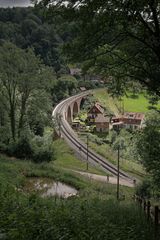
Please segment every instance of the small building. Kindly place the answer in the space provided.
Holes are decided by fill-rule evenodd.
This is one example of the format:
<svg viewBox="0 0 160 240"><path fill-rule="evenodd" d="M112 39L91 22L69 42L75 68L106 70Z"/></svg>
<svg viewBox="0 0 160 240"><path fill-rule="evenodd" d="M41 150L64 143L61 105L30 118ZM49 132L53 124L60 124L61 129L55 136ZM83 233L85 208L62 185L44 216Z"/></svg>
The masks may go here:
<svg viewBox="0 0 160 240"><path fill-rule="evenodd" d="M109 118L106 117L102 114L98 114L100 115L97 115L95 119L96 131L99 132L108 132L109 130L109 121L110 123Z"/></svg>
<svg viewBox="0 0 160 240"><path fill-rule="evenodd" d="M80 91L83 91L81 92L86 91L86 88L84 87L80 87Z"/></svg>
<svg viewBox="0 0 160 240"><path fill-rule="evenodd" d="M104 109L97 101L90 109L88 112L87 116L89 117L87 118L95 119L99 114L101 114L99 115L104 114Z"/></svg>
<svg viewBox="0 0 160 240"><path fill-rule="evenodd" d="M144 119L145 115L142 113L130 112L126 112L122 115L117 117L113 117L112 120L112 125L114 129L121 128L132 129L130 130L140 129L142 128L144 123Z"/></svg>

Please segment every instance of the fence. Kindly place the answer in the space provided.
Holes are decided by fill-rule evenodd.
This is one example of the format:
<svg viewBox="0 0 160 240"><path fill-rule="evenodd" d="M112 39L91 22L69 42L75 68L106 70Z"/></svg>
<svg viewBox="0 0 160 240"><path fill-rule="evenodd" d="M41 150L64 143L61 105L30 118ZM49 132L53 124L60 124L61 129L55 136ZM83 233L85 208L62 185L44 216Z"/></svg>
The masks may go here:
<svg viewBox="0 0 160 240"><path fill-rule="evenodd" d="M134 198L135 200L144 211L146 213L147 217L148 220L152 220L155 226L155 231L156 235L159 233L160 229L160 207L158 205L152 206L150 201L148 199L147 201L144 199L140 197L135 195Z"/></svg>

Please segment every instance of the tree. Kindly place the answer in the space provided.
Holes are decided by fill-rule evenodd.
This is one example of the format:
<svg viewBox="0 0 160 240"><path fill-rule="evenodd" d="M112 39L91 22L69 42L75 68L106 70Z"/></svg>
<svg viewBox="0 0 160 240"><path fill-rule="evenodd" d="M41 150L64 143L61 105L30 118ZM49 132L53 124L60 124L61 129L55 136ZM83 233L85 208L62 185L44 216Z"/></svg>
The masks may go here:
<svg viewBox="0 0 160 240"><path fill-rule="evenodd" d="M77 82L76 78L72 77L74 76L68 75L64 74L66 75L61 75L57 80L55 86L53 86L52 92L52 96L55 97L56 95L57 100L60 100L71 95L76 92L77 86Z"/></svg>
<svg viewBox="0 0 160 240"><path fill-rule="evenodd" d="M160 186L160 163L159 159L160 147L160 115L158 112L154 111L150 111L150 112L146 117L146 126L141 133L138 138L137 144L137 148L142 161L146 169L152 176L158 186Z"/></svg>
<svg viewBox="0 0 160 240"><path fill-rule="evenodd" d="M2 41L6 40L11 42L17 46L21 48L26 49L30 47L34 49L35 54L42 59L45 64L54 68L58 75L62 70L64 74L67 73L67 68L65 64L64 58L59 48L64 41L63 34L65 31L67 35L68 30L69 31L69 24L64 24L61 24L61 19L59 20L52 21L52 23L47 23L47 21L44 22L43 10L39 10L35 8L14 8L10 9L0 9L0 40ZM68 26L66 29L65 26L67 25Z"/></svg>
<svg viewBox="0 0 160 240"><path fill-rule="evenodd" d="M6 105L6 108L3 107L4 111L7 112L10 122L10 126L12 138L15 142L17 136L19 138L21 133L28 121L29 116L27 114L35 101L36 108L35 115L39 110L39 108L44 109L39 103L39 96L41 92L43 92L43 96L47 94L47 89L46 85L50 85L49 81L54 80L54 75L52 70L44 66L41 62L35 55L32 49L24 50L18 48L10 43L6 43L0 46L0 63L1 61L0 70L0 83L1 87L0 92L0 96L2 96L3 102L2 101L3 106ZM45 106L43 101L43 106L47 107L49 103L48 100Z"/></svg>
<svg viewBox="0 0 160 240"><path fill-rule="evenodd" d="M139 82L146 85L150 89L160 95L160 84L159 80L160 72L160 44L159 1L155 0L134 0L136 1L125 0L99 1L95 0L91 1L85 0L76 1L70 0L66 7L63 0L56 1L52 0L45 0L40 4L47 7L49 12L53 11L57 12L67 19L76 21L76 37L72 42L67 44L66 49L70 57L74 61L81 61L93 59L95 66L100 57L105 58L109 56L113 59L104 64L104 62L98 63L101 67L103 69L111 70L112 72L120 69L119 78L128 80L129 79L139 80ZM55 4L48 6L51 2Z"/></svg>
<svg viewBox="0 0 160 240"><path fill-rule="evenodd" d="M156 109L156 105L157 105L160 98L154 93L150 93L148 94L148 98L149 104L152 105L148 107L151 109Z"/></svg>

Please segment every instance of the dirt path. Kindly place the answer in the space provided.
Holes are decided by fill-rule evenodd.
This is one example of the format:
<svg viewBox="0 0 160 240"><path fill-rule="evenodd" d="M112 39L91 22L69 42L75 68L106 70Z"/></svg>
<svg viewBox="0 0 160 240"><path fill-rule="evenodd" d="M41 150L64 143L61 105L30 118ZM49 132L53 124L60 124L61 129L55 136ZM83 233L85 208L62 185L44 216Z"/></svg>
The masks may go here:
<svg viewBox="0 0 160 240"><path fill-rule="evenodd" d="M81 175L88 177L90 179L91 179L95 180L109 183L113 184L117 184L117 179L118 178L109 176L109 178L106 176L94 174L90 173L84 172L73 170L75 172L80 174ZM127 180L120 178L120 185L131 187L134 187L135 186L132 181L130 182L127 181Z"/></svg>

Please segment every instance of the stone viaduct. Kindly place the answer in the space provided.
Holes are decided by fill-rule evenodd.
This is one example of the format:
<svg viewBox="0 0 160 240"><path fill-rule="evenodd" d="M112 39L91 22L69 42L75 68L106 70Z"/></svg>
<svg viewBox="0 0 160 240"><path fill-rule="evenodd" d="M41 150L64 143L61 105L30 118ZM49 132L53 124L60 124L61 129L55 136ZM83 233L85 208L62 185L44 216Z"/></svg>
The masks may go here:
<svg viewBox="0 0 160 240"><path fill-rule="evenodd" d="M76 99L70 103L68 105L66 109L66 117L65 115L66 120L70 123L72 123L73 120L77 115L80 111L81 105L82 103L85 99L84 95L83 97L80 97Z"/></svg>

